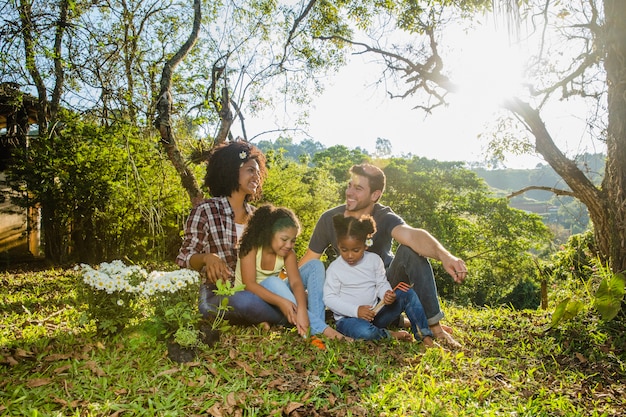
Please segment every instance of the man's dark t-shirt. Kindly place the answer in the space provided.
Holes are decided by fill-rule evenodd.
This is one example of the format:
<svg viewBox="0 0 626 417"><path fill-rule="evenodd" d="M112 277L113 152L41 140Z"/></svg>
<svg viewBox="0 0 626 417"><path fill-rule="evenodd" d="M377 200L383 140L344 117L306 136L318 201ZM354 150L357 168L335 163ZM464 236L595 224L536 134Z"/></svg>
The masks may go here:
<svg viewBox="0 0 626 417"><path fill-rule="evenodd" d="M393 259L391 231L397 226L405 224L404 220L392 211L390 207L376 203L371 214L376 223L376 232L373 237L373 245L367 250L379 255L382 259L386 268L387 268ZM309 243L309 248L313 251L320 254L324 253L329 246L333 248L334 252L333 257L336 257L338 253L337 243L332 218L337 214L344 214L346 206L342 205L331 209L323 213L317 223L314 230Z"/></svg>

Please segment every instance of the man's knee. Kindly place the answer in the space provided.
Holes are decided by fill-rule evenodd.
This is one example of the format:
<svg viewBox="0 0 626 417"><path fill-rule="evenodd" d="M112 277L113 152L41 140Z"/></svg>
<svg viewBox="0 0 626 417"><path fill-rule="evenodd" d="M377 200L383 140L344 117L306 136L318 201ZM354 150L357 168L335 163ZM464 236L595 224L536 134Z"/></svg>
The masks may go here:
<svg viewBox="0 0 626 417"><path fill-rule="evenodd" d="M400 259L405 259L409 262L417 262L430 264L429 259L419 254L412 249L408 246L404 245L399 245L396 251L395 255L395 259L402 258Z"/></svg>

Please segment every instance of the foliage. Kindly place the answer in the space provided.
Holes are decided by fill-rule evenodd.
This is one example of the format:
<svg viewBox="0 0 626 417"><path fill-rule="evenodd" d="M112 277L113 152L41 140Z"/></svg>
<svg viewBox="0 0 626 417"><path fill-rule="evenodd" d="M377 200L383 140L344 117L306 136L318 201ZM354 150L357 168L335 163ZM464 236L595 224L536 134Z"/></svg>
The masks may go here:
<svg viewBox="0 0 626 417"><path fill-rule="evenodd" d="M214 330L227 331L231 326L225 318L226 313L233 308L228 303L229 297L234 295L236 292L244 290L245 284L235 285L229 281L216 280L216 289L212 292L221 298L220 304L217 307L217 311L214 312L211 323L211 329Z"/></svg>
<svg viewBox="0 0 626 417"><path fill-rule="evenodd" d="M222 337L219 348L199 352L197 361L182 365L172 363L165 355L165 347L140 324L113 338L102 340L76 326L75 279L74 271L47 270L38 272L1 272L0 343L0 413L8 415L69 415L96 416L117 414L166 415L278 416L315 415L325 416L422 415L456 416L497 415L542 416L554 415L599 416L621 415L626 403L623 394L626 383L626 341L621 320L604 323L586 315L580 320L546 331L551 316L544 311L515 311L508 308L461 308L444 304L448 322L466 349L458 352L423 351L420 345L394 341L349 343L325 340L326 350L320 350L289 329L277 327L268 331L253 327L235 326Z"/></svg>
<svg viewBox="0 0 626 417"><path fill-rule="evenodd" d="M574 319L581 311L590 310L592 305L603 321L613 320L622 310L625 292L626 280L623 273L615 273L599 258L594 256L595 244L593 234L590 230L586 233L571 236L566 245L562 246L558 252L552 255L551 263L544 267L544 273L548 274L553 282L554 293L552 297L558 303L553 314L552 327L557 326L563 322Z"/></svg>
<svg viewBox="0 0 626 417"><path fill-rule="evenodd" d="M626 278L623 273L614 274L605 267L604 276L595 295L594 306L604 320L608 321L614 319L621 310L624 299L626 282Z"/></svg>
<svg viewBox="0 0 626 417"><path fill-rule="evenodd" d="M349 168L354 165L366 162L370 162L370 158L368 154L359 148L354 149L350 149L343 145L335 145L315 154L312 161L314 165L328 172L338 183L343 184L347 182L349 178Z"/></svg>
<svg viewBox="0 0 626 417"><path fill-rule="evenodd" d="M172 253L172 245L177 251L180 241L178 236L183 220L182 190L177 185L177 180L169 163L159 154L150 137L144 137L135 129L120 124L104 128L88 118L69 114L64 116L65 122L49 140L38 138L32 139L28 148L17 149L8 172L13 187L24 197L16 202L25 207L37 205L45 206L48 217L43 219L48 228L44 229L45 242L48 259L58 262L78 261L92 263L119 257L160 259Z"/></svg>

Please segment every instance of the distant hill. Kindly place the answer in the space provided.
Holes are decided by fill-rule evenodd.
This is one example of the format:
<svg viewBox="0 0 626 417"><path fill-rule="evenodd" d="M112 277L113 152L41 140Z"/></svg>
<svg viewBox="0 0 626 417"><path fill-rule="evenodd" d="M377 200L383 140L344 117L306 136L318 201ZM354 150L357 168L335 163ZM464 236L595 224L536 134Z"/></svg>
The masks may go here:
<svg viewBox="0 0 626 417"><path fill-rule="evenodd" d="M532 190L510 200L510 205L516 208L541 215L545 223L558 225L572 233L578 233L586 230L589 225L589 220L586 208L576 200L570 197L557 197L551 192L539 190ZM530 186L542 186L569 190L569 188L549 165L540 164L535 169L497 169L491 170L483 168L473 168L472 170L486 182L493 190L496 196L506 196L514 192ZM600 183L604 172L605 162L605 154L585 154L579 158L578 165L596 185Z"/></svg>

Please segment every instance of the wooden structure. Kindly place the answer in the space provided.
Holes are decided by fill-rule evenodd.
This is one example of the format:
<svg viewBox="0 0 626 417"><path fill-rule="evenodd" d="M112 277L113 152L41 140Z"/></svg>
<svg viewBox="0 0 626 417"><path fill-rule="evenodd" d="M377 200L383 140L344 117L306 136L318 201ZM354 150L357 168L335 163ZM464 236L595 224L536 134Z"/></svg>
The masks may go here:
<svg viewBox="0 0 626 417"><path fill-rule="evenodd" d="M31 126L36 124L37 103L36 98L20 91L18 86L12 83L1 83L0 88L0 265L40 257L40 215L38 207L23 208L13 203L16 194L8 184L5 172L8 162L12 159L15 148L27 146L28 133Z"/></svg>

